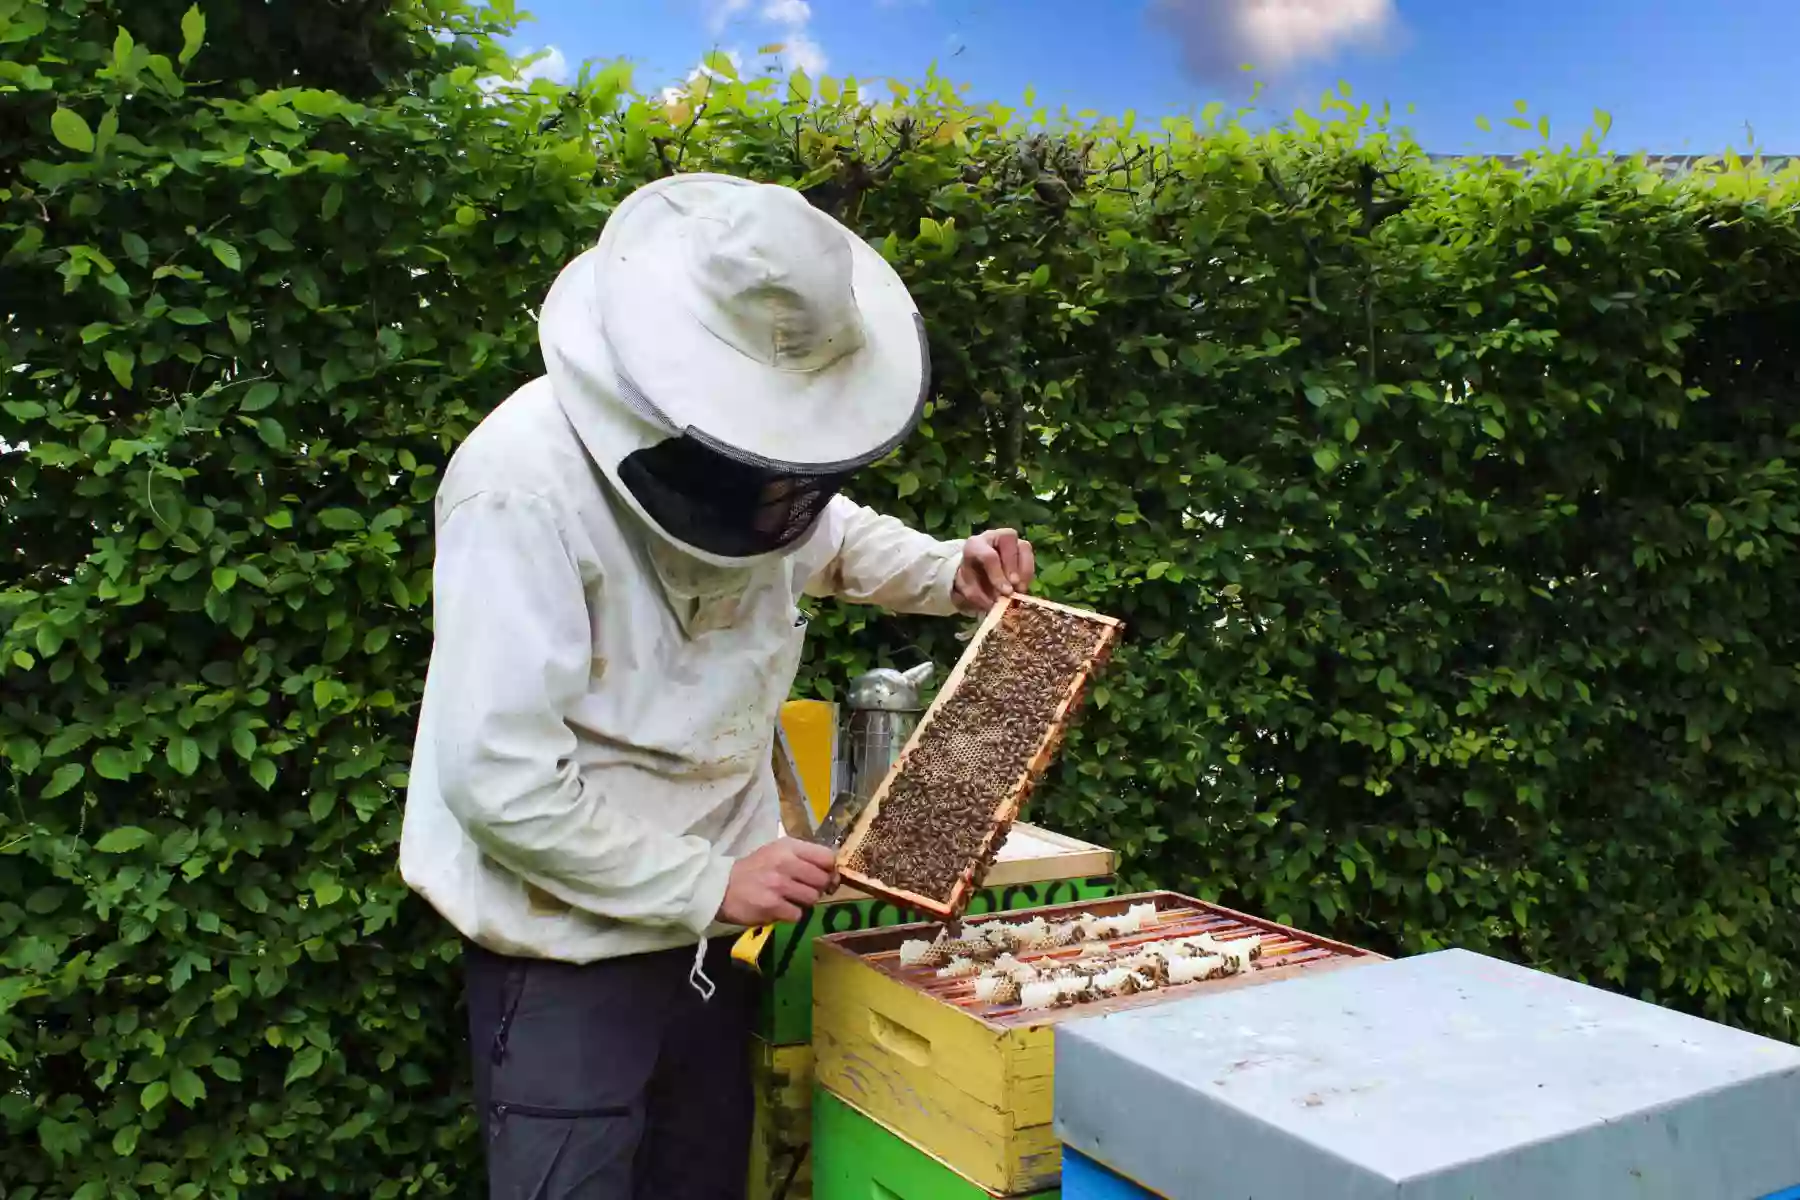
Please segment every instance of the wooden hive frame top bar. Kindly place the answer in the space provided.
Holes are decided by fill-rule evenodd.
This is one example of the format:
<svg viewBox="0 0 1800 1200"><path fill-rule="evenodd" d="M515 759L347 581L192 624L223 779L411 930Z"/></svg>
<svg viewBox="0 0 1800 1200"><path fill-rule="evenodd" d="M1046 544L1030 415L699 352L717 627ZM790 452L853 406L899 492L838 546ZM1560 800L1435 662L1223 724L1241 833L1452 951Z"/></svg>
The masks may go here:
<svg viewBox="0 0 1800 1200"><path fill-rule="evenodd" d="M1027 765L997 805L979 850L943 899L923 896L855 869L840 868L840 879L847 886L947 921L954 920L981 885L981 875L999 849L1027 797L1053 757L1094 672L1108 659L1124 628L1118 619L1015 593L994 606L981 625L846 838L839 855L839 863L850 862L880 814L882 803L943 707L953 697L990 636L999 628L1009 613L1030 605L1090 622L1096 627L1095 648L1072 678Z"/></svg>
<svg viewBox="0 0 1800 1200"><path fill-rule="evenodd" d="M1215 979L1167 985L1133 995L1089 1000L1059 1008L1025 1009L1015 1004L985 1004L974 999L972 979L943 979L932 968L902 966L898 949L907 939L932 937L934 926L895 926L828 936L820 942L853 955L883 974L995 1028L1051 1025L1066 1019L1139 1008L1204 991L1210 993L1260 985L1355 965L1389 961L1383 956L1361 948L1177 893L1160 891L1097 901L1085 901L1018 912L989 914L966 927L973 932L994 923L1017 925L1034 916L1053 922L1079 916L1116 916L1137 904L1152 903L1158 911L1159 925L1146 931L1103 939L1114 950L1205 932L1228 942L1251 936L1263 938L1263 958L1249 972ZM1025 953L1022 962L1079 961L1080 947Z"/></svg>

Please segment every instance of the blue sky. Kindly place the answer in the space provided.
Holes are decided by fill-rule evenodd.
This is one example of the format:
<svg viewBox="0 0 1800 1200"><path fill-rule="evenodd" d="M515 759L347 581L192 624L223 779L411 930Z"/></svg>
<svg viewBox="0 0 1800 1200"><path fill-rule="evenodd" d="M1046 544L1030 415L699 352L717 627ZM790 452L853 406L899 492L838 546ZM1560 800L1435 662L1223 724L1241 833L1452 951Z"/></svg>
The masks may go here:
<svg viewBox="0 0 1800 1200"><path fill-rule="evenodd" d="M1281 115L1344 79L1361 99L1391 102L1429 149L1447 152L1515 151L1537 140L1498 124L1521 98L1552 121L1552 141L1579 136L1599 107L1613 114L1612 149L1706 154L1755 143L1767 153L1800 153L1800 0L519 0L535 16L516 39L519 47L556 51L546 70L570 70L583 59L630 58L646 88L676 82L713 46L750 55L765 43L785 42L787 57L841 76L918 78L930 64L970 87L972 97L1015 103L1034 85L1039 103L1150 117L1198 110L1211 100L1244 103L1251 79L1235 63L1251 55L1266 86L1258 106ZM1495 118L1495 132L1482 133L1474 122L1480 114Z"/></svg>

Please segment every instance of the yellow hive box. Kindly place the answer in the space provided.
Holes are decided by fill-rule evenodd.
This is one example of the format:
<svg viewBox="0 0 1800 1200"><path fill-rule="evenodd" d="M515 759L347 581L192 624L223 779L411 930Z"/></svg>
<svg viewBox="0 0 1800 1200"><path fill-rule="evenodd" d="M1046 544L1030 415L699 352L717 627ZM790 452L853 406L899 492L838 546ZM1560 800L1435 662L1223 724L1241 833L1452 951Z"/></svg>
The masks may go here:
<svg viewBox="0 0 1800 1200"><path fill-rule="evenodd" d="M804 1154L813 1083L812 1016L812 942L824 930L850 931L916 919L916 916L842 888L817 909L810 910L801 926L781 925L766 957L764 1007L755 1044L756 1115L750 1200L775 1200L788 1170L798 1161L798 1173L783 1200L807 1200L814 1156ZM1035 908L1048 902L1106 899L1113 894L1114 854L1100 847L1026 824L1015 824L985 887L971 903L975 914Z"/></svg>
<svg viewBox="0 0 1800 1200"><path fill-rule="evenodd" d="M894 953L905 939L932 936L935 925L901 926L821 937L814 947L813 1069L817 1082L972 1181L998 1195L1021 1195L1055 1186L1061 1173L1061 1149L1053 1130L1053 1028L1062 1019L1185 998L1199 991L1252 986L1379 958L1360 950L1173 893L1161 892L1035 910L1028 914L1054 920L1085 913L1115 916L1133 904L1154 903L1164 919L1191 929L1266 936L1263 965L1250 974L1044 1011L989 1018L932 994L924 970L903 978Z"/></svg>
<svg viewBox="0 0 1800 1200"><path fill-rule="evenodd" d="M762 963L764 995L757 1033L775 1045L810 1043L813 1002L812 941L820 935L916 922L925 916L840 886L819 905L805 911L799 924L779 924L764 951ZM1109 897L1116 893L1113 877L1115 855L1101 847L1023 823L1014 825L983 888L970 900L969 915Z"/></svg>
<svg viewBox="0 0 1800 1200"><path fill-rule="evenodd" d="M979 1185L998 1195L1028 1193L1053 1186L1060 1177L1060 1148L1052 1128L1052 1033L1049 1026L999 1029L868 968L822 938L815 949L814 1070L818 1082Z"/></svg>
<svg viewBox="0 0 1800 1200"><path fill-rule="evenodd" d="M809 1200L811 1195L812 1049L809 1045L773 1046L759 1038L753 1042L752 1073L755 1100L748 1200Z"/></svg>

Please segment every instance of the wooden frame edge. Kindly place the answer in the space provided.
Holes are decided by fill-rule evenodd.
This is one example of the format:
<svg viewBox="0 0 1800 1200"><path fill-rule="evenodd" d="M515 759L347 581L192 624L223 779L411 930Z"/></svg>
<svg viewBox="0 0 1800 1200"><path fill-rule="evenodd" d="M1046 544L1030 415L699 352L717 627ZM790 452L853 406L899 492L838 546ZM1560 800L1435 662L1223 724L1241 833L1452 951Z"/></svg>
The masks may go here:
<svg viewBox="0 0 1800 1200"><path fill-rule="evenodd" d="M1125 624L1122 620L1091 610L1083 609L1028 594L1016 594L1008 599L1016 602L1052 610L1078 618L1110 626L1122 630Z"/></svg>
<svg viewBox="0 0 1800 1200"><path fill-rule="evenodd" d="M1053 854L1016 859L999 858L982 880L979 888L1014 887L1113 876L1117 873L1118 857L1117 851L1026 821L1016 819L1008 831L1008 838L1021 833L1054 849ZM820 901L821 905L883 899L865 892L839 875L839 884ZM1054 864L1054 875L1044 875L1036 872L1046 864Z"/></svg>
<svg viewBox="0 0 1800 1200"><path fill-rule="evenodd" d="M1016 823L1030 837L1056 846L1060 850L1066 851L1073 855L1084 853L1113 853L1107 848L1029 821L1020 821Z"/></svg>
<svg viewBox="0 0 1800 1200"><path fill-rule="evenodd" d="M839 871L839 880L875 898L950 920L954 911L943 902L929 899L907 890L893 887L860 872L845 869Z"/></svg>
<svg viewBox="0 0 1800 1200"><path fill-rule="evenodd" d="M1106 662L1119 635L1120 625L1114 621L1104 629L1094 650L1080 668L1049 722L1038 746L1011 792L996 805L988 833L981 845L981 852L952 888L946 904L953 913L959 913L970 896L979 889L986 872L981 865L992 868L991 856L996 854L1030 794L1041 781L1062 742L1073 714L1085 699L1089 684L1097 669Z"/></svg>
<svg viewBox="0 0 1800 1200"><path fill-rule="evenodd" d="M1044 737L1012 791L996 805L989 830L972 865L961 874L945 900L932 900L884 883L864 873L840 867L839 879L870 895L940 917L944 921L954 920L980 884L1005 838L1030 794L1047 770L1074 710L1084 699L1092 676L1108 661L1125 628L1123 621L1106 615L1015 592L991 608L857 820L838 851L839 864L850 857L866 837L889 790L942 707L955 692L987 639L1016 604L1033 605L1103 626L1098 642L1049 722Z"/></svg>

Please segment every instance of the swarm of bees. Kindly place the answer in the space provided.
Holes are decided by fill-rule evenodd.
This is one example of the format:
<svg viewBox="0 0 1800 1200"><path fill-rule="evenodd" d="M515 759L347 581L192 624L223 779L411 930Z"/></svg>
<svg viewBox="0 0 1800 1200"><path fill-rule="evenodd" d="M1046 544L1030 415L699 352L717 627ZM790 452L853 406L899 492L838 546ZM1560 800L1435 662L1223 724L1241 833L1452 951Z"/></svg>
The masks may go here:
<svg viewBox="0 0 1800 1200"><path fill-rule="evenodd" d="M939 979L971 979L977 1003L1035 1009L1063 1007L1107 997L1132 995L1162 987L1226 977L1247 971L1262 956L1262 938L1252 937L1224 941L1207 934L1177 936L1113 949L1106 940L1153 930L1158 918L1154 904L1140 904L1115 917L1085 916L1054 923L1040 917L1020 923L993 921L967 930L959 937L908 940L900 949L901 966L934 969ZM1026 961L1017 956L1061 950L1080 946L1079 956Z"/></svg>

